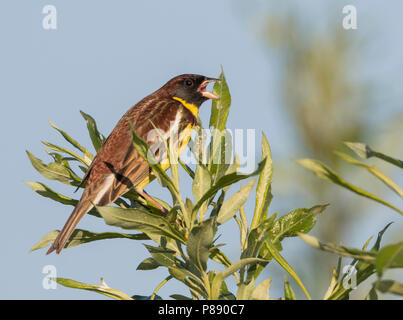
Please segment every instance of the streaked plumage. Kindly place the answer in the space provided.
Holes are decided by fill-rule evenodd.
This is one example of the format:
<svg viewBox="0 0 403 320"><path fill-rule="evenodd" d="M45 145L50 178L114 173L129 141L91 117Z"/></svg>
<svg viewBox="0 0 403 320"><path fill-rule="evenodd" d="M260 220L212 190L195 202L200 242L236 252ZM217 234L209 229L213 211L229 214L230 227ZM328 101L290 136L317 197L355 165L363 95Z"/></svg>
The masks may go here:
<svg viewBox="0 0 403 320"><path fill-rule="evenodd" d="M82 217L92 208L94 204L102 206L110 204L133 187L140 191L149 183L150 169L146 161L138 154L133 145L133 140L130 123L132 122L136 133L151 145L153 144L148 133L154 129L153 123L160 130L167 135L176 127L179 136L185 139L184 144L189 140L181 134L186 129L193 128L197 122L197 111L201 104L209 98L216 99L217 97L205 90L208 83L218 79L208 78L204 76L187 74L176 77L167 82L163 87L146 97L126 112L117 124L97 154L83 179L83 184L86 184L82 197L54 242L46 254L48 254L55 250L60 253Z"/></svg>

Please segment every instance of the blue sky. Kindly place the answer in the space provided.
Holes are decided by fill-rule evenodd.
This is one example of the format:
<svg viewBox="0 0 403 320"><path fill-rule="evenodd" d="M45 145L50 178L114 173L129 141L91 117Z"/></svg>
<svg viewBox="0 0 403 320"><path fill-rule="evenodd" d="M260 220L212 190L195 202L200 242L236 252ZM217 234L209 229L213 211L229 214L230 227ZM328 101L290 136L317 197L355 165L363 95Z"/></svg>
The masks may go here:
<svg viewBox="0 0 403 320"><path fill-rule="evenodd" d="M264 129L271 144L274 158L287 157L295 141L290 121L279 106L280 96L275 91L278 74L274 60L270 58L256 31L263 12L269 8L261 1L250 1L247 8L238 1L137 1L52 1L58 11L58 30L46 30L42 28L42 9L49 1L6 1L0 3L0 36L1 41L0 66L0 103L3 114L0 129L1 162L3 171L1 189L2 199L0 244L3 249L0 270L1 298L50 299L98 298L96 294L59 287L55 290L44 290L41 285L43 277L42 268L46 265L56 265L58 276L96 284L102 276L109 285L131 294L149 295L166 274L162 269L149 272L135 270L137 266L148 254L140 242L121 240L103 241L66 250L60 255L46 256L43 250L32 253L27 252L45 233L63 226L71 208L58 205L33 193L22 181L45 181L30 165L25 153L26 148L41 159L47 159L41 140L64 144L62 138L48 125L48 119L71 134L84 145L90 146L90 141L79 109L89 113L97 120L99 128L106 136L126 110L174 76L183 73L198 73L217 77L223 64L231 92L233 104L228 121L231 128L254 128L258 133ZM401 2L349 1L357 4L359 31L375 35L363 57L366 76L380 78L390 96L396 99L401 91L403 46L398 35L403 29L403 23L400 17L403 7ZM320 20L330 1L318 6L316 1L307 1L302 5L289 0L284 6L296 6ZM114 229L104 225L99 219L85 217L79 227L98 232ZM184 286L173 282L161 289L161 295L167 298L170 293L183 293ZM72 190L56 183L45 182L54 189L72 197ZM202 107L200 115L204 124L209 120L210 105L208 101ZM159 185L155 183L147 190L152 194L160 193ZM236 247L237 237L225 241ZM339 10L341 18L341 5L332 5L331 10ZM396 218L393 213L387 212L387 218ZM402 148L396 156L402 158Z"/></svg>

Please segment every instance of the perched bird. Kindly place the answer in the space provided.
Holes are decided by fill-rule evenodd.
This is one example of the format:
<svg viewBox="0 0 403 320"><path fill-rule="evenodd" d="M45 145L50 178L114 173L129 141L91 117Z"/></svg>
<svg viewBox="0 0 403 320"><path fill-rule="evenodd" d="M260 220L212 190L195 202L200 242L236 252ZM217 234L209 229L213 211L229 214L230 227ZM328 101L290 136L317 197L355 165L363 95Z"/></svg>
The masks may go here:
<svg viewBox="0 0 403 320"><path fill-rule="evenodd" d="M218 79L192 74L185 74L176 77L167 82L164 86L143 99L126 112L117 124L98 152L87 172L83 179L82 185L86 184L81 198L59 234L47 252L48 254L56 250L59 254L84 215L92 209L94 205L104 206L114 202L120 196L132 188L149 201L153 201L143 190L150 181L151 170L148 164L137 152L133 144L132 124L136 133L152 147L155 147L156 140L155 135L149 135L157 128L165 140L173 131L177 132L179 148L178 153L182 152L190 137L181 133L191 130L197 123L199 106L208 99L215 99L219 97L205 90L209 82L217 81ZM158 148L154 148L159 161L166 161L167 154L158 154ZM154 201L153 203L163 208Z"/></svg>

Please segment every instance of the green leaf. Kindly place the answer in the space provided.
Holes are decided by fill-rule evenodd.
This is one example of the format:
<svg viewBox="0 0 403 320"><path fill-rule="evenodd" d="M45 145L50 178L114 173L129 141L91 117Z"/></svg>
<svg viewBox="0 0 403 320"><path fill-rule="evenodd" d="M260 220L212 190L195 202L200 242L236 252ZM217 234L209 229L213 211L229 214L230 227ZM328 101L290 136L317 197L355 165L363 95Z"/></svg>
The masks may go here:
<svg viewBox="0 0 403 320"><path fill-rule="evenodd" d="M45 146L51 150L57 151L58 152L65 153L71 156L76 160L80 162L86 166L87 167L89 167L91 164L91 158L87 157L82 157L78 155L74 152L65 148L57 146L57 145L47 142L42 141L42 142Z"/></svg>
<svg viewBox="0 0 403 320"><path fill-rule="evenodd" d="M214 247L210 249L210 254L209 258L227 267L228 267L232 264L228 257L221 251L216 247Z"/></svg>
<svg viewBox="0 0 403 320"><path fill-rule="evenodd" d="M131 298L134 300L164 300L160 297L162 296L157 295L151 296L153 295L149 296L137 295L133 295Z"/></svg>
<svg viewBox="0 0 403 320"><path fill-rule="evenodd" d="M87 149L80 145L77 141L72 138L65 132L57 127L53 122L49 120L50 125L60 133L65 139L67 141L76 148L82 152L87 155L91 158L93 158L93 154L89 153Z"/></svg>
<svg viewBox="0 0 403 320"><path fill-rule="evenodd" d="M210 160L208 166L208 168L213 178L213 183L219 180L226 172L230 166L231 159L232 155L232 135L230 131L226 129L224 129L221 131L217 129L213 129L211 141L210 146Z"/></svg>
<svg viewBox="0 0 403 320"><path fill-rule="evenodd" d="M192 186L192 189L195 201L198 202L206 192L210 189L211 185L211 177L209 172L207 168L202 164L198 164L196 167L195 175ZM203 217L207 209L208 204L206 200L201 206L200 209L201 214Z"/></svg>
<svg viewBox="0 0 403 320"><path fill-rule="evenodd" d="M174 295L170 295L170 297L176 300L192 300L192 299L186 296L179 294L172 294Z"/></svg>
<svg viewBox="0 0 403 320"><path fill-rule="evenodd" d="M240 161L238 156L236 154L234 157L233 163L230 165L225 173L225 175L228 175L232 173L237 173L238 170L240 166ZM223 188L223 191L227 192L230 186L227 186Z"/></svg>
<svg viewBox="0 0 403 320"><path fill-rule="evenodd" d="M358 249L341 246L331 243L322 243L316 238L312 236L301 233L296 234L309 245L314 248L325 251L330 252L342 256L355 258L362 261L373 263L375 262L376 252L372 251L366 251Z"/></svg>
<svg viewBox="0 0 403 320"><path fill-rule="evenodd" d="M190 271L182 267L181 267L175 266L177 267L168 267L169 273L176 279L184 283L188 287L192 294L194 296L198 298L199 296L207 297L206 291L205 291L203 282L200 278Z"/></svg>
<svg viewBox="0 0 403 320"><path fill-rule="evenodd" d="M179 280L185 283L186 285L186 279L187 280L191 279L193 284L197 285L200 289L204 290L204 285L203 281L200 277L201 274L200 274L199 270L188 264L184 265L178 266L168 268L171 274L172 275Z"/></svg>
<svg viewBox="0 0 403 320"><path fill-rule="evenodd" d="M383 293L392 293L398 295L403 296L403 284L397 281L391 280L378 280L375 286L377 288L376 289Z"/></svg>
<svg viewBox="0 0 403 320"><path fill-rule="evenodd" d="M108 232L98 233L92 232L85 230L80 229L76 229L73 233L68 242L65 248L71 248L83 244L95 241L103 240L108 239L120 239L143 240L149 240L148 236L142 233L138 234L128 234L113 232Z"/></svg>
<svg viewBox="0 0 403 320"><path fill-rule="evenodd" d="M105 137L101 135L98 129L95 121L91 116L80 110L80 112L83 117L86 121L87 126L91 141L96 151L98 151L101 147L105 140Z"/></svg>
<svg viewBox="0 0 403 320"><path fill-rule="evenodd" d="M178 193L180 196L179 174L179 170L178 161L179 156L177 151L173 144L174 140L173 134L171 131L170 137L167 144L166 143L166 147L168 154L171 172L172 181L173 181L176 188L177 191L178 189ZM164 138L161 134L160 137L161 139L165 139ZM154 127L157 131L159 134L158 128Z"/></svg>
<svg viewBox="0 0 403 320"><path fill-rule="evenodd" d="M390 204L384 200L366 191L347 182L340 177L333 171L322 163L316 160L306 159L300 159L296 161L302 166L315 173L318 177L323 179L328 180L353 192L364 197L368 198L387 206L392 209L403 215L403 211L394 206Z"/></svg>
<svg viewBox="0 0 403 320"><path fill-rule="evenodd" d="M255 182L255 180L251 180L250 182L241 188L238 192L233 195L223 203L217 217L217 221L220 225L232 218L246 201L248 199L250 192L251 192Z"/></svg>
<svg viewBox="0 0 403 320"><path fill-rule="evenodd" d="M178 160L179 163L186 172L187 172L191 179L194 179L195 177L195 173L187 164L183 163L183 162L179 157Z"/></svg>
<svg viewBox="0 0 403 320"><path fill-rule="evenodd" d="M323 299L326 300L330 297L333 292L335 288L338 283L338 280L340 276L340 272L341 268L342 257L339 257L338 260L337 268L333 268L332 273L331 280L328 288L325 294ZM353 265L353 264L354 263L350 264Z"/></svg>
<svg viewBox="0 0 403 320"><path fill-rule="evenodd" d="M57 282L57 283L66 287L80 289L94 292L102 294L114 299L119 300L133 300L132 298L123 292L119 291L120 290L109 288L103 281L101 277L101 279L102 285L91 285L65 278L54 278L53 280Z"/></svg>
<svg viewBox="0 0 403 320"><path fill-rule="evenodd" d="M392 164L401 168L403 168L403 161L389 156L379 152L372 150L368 145L361 143L345 142L345 145L349 147L352 150L360 157L366 159L372 157L376 157Z"/></svg>
<svg viewBox="0 0 403 320"><path fill-rule="evenodd" d="M78 200L72 199L70 198L55 192L44 184L39 182L25 182L29 187L40 195L47 198L51 199L62 204L75 206L78 202ZM91 209L88 213L88 214L99 218L101 217L97 211L93 209Z"/></svg>
<svg viewBox="0 0 403 320"><path fill-rule="evenodd" d="M223 279L224 279L238 271L240 269L247 265L259 263L267 263L268 261L264 259L258 258L244 258L234 263L224 271L223 275Z"/></svg>
<svg viewBox="0 0 403 320"><path fill-rule="evenodd" d="M380 277L384 271L388 268L403 267L403 242L399 243L385 246L379 251L377 256L375 266L376 264L376 271Z"/></svg>
<svg viewBox="0 0 403 320"><path fill-rule="evenodd" d="M201 122L198 122L195 127L194 129L196 133L194 139L190 139L188 143L188 147L191 152L196 160L197 165L198 164L202 164L207 165L208 163L208 152L207 148L208 134L208 130L203 130L202 125L201 127Z"/></svg>
<svg viewBox="0 0 403 320"><path fill-rule="evenodd" d="M104 219L107 224L126 229L138 230L147 234L152 233L174 239L184 243L184 238L166 219L160 216L150 213L144 209L139 208L135 209L125 209L117 207L106 207L96 207L98 211Z"/></svg>
<svg viewBox="0 0 403 320"><path fill-rule="evenodd" d="M65 158L67 157L62 157L64 156L56 152L51 152L48 150L46 150L49 155L54 159L54 163L55 162L63 164L64 161L69 161L69 160ZM73 158L72 160L74 160Z"/></svg>
<svg viewBox="0 0 403 320"><path fill-rule="evenodd" d="M170 189L172 195L175 201L177 201L182 211L185 223L188 228L192 228L192 212L189 212L182 198L180 189L179 174L178 157L179 159L178 150L173 146L174 140L173 133L171 132L168 144L164 141L166 149L167 149L169 157L170 168L173 184L174 182L174 188ZM160 135L158 128L153 124L154 127ZM160 137L163 141L164 138L161 134Z"/></svg>
<svg viewBox="0 0 403 320"><path fill-rule="evenodd" d="M379 232L375 243L372 249L372 250L379 251L382 238L387 229L391 226L393 222L390 222Z"/></svg>
<svg viewBox="0 0 403 320"><path fill-rule="evenodd" d="M264 164L265 161L261 161L263 162L260 162L257 169L253 172L249 174L237 174L236 172L225 175L219 179L220 180L208 190L196 204L193 210L195 212L199 209L204 202L205 201L216 194L219 190L236 183L237 182L241 180L246 179L250 177L260 173L260 172L263 168Z"/></svg>
<svg viewBox="0 0 403 320"><path fill-rule="evenodd" d="M268 233L272 226L277 215L276 213L265 219L258 225L258 227L250 231L248 235L246 248L242 251L241 258L254 257L258 256L266 260L266 263L256 264L252 266L248 267L247 276L247 282L252 278L256 279L260 273L264 268L271 258L270 252L266 249L263 248L265 242L268 238ZM243 278L244 271L242 268L241 273L241 278Z"/></svg>
<svg viewBox="0 0 403 320"><path fill-rule="evenodd" d="M361 143L351 142L344 142L344 144L357 154L360 157L364 159L366 159L372 156L370 148L365 144Z"/></svg>
<svg viewBox="0 0 403 320"><path fill-rule="evenodd" d="M264 212L268 207L264 205L267 203L267 199L271 197L270 189L273 171L273 165L270 146L266 137L262 131L262 160L266 159L264 167L260 173L257 187L256 192L256 200L255 209L251 226L251 229L255 228L264 216Z"/></svg>
<svg viewBox="0 0 403 320"><path fill-rule="evenodd" d="M33 246L30 250L30 252L46 247L56 239L58 234L59 234L59 230L55 230L48 233L40 239L40 241Z"/></svg>
<svg viewBox="0 0 403 320"><path fill-rule="evenodd" d="M221 300L236 300L236 298L234 294L229 291L227 286L225 282L223 280L221 288L221 294L219 298Z"/></svg>
<svg viewBox="0 0 403 320"><path fill-rule="evenodd" d="M70 198L55 192L44 184L39 182L32 182L26 181L25 183L34 191L40 195L44 197L49 198L55 201L63 204L66 205L76 206L78 202L78 200L72 199Z"/></svg>
<svg viewBox="0 0 403 320"><path fill-rule="evenodd" d="M210 213L210 217L217 217L219 212L221 209L225 199L226 193L227 192L223 189L222 189L218 198L216 202L210 201L209 204L210 204L214 207L213 208Z"/></svg>
<svg viewBox="0 0 403 320"><path fill-rule="evenodd" d="M28 151L26 152L34 168L43 176L48 179L52 180L56 180L68 185L72 185L77 186L80 182L80 180L76 180L71 170L60 163L52 162L47 165L43 163L43 162Z"/></svg>
<svg viewBox="0 0 403 320"><path fill-rule="evenodd" d="M316 216L321 213L326 209L328 205L319 205L309 208L301 208L294 210L275 221L270 231L270 237L272 242L282 241L286 237L295 237L297 234L297 232L304 233L308 233L314 226L317 220Z"/></svg>
<svg viewBox="0 0 403 320"><path fill-rule="evenodd" d="M250 300L253 292L255 289L255 282L253 278L251 281L247 283L243 282L238 284L238 289L236 297L236 300Z"/></svg>
<svg viewBox="0 0 403 320"><path fill-rule="evenodd" d="M263 281L252 291L251 298L254 300L268 300L270 299L269 295L269 291L271 284L272 279L267 279Z"/></svg>
<svg viewBox="0 0 403 320"><path fill-rule="evenodd" d="M149 149L149 145L135 132L134 128L133 123L130 123L132 131L133 139L133 144L136 150L143 159L148 163L152 170L154 175L158 177L160 181L163 181L166 185L174 198L174 199L178 198L178 191L174 183L171 179L162 168L153 155L153 154Z"/></svg>
<svg viewBox="0 0 403 320"><path fill-rule="evenodd" d="M224 73L223 68L219 77L219 81L216 82L213 88L213 93L219 96L219 100L212 100L211 116L210 117L209 127L213 127L221 131L225 128L228 115L231 103L231 97Z"/></svg>
<svg viewBox="0 0 403 320"><path fill-rule="evenodd" d="M223 275L222 271L219 271L218 273L214 275L214 277L211 282L210 280L211 285L210 294L210 299L213 300L218 300L220 296L221 292L222 285L223 281Z"/></svg>
<svg viewBox="0 0 403 320"><path fill-rule="evenodd" d="M192 227L194 223L197 223L197 216L193 211L194 205L192 201L188 198L186 198L185 203L186 211L189 213L191 213L191 225Z"/></svg>
<svg viewBox="0 0 403 320"><path fill-rule="evenodd" d="M96 233L81 229L75 229L64 248L69 248L77 246L83 244L95 241L108 239L112 239L123 238L135 240L145 240L149 238L143 234L128 234L112 232ZM47 247L51 243L55 240L60 231L55 230L48 233L42 237L40 241L29 250L32 251Z"/></svg>
<svg viewBox="0 0 403 320"><path fill-rule="evenodd" d="M154 258L150 257L145 259L138 265L138 266L136 270L152 270L157 268L161 266Z"/></svg>
<svg viewBox="0 0 403 320"><path fill-rule="evenodd" d="M214 183L220 179L228 168L230 164L230 160L232 155L232 137L230 132L225 129L231 103L231 98L228 86L225 77L223 69L218 80L215 84L212 92L220 97L218 100L212 100L212 105L209 126L212 130L212 134L210 148L210 159L208 168L211 173Z"/></svg>
<svg viewBox="0 0 403 320"><path fill-rule="evenodd" d="M241 252L242 252L246 249L247 245L248 228L248 224L245 211L245 207L243 206L242 205L239 211L240 212L240 216L239 220L237 216L233 216L236 221L238 225L240 232L240 236Z"/></svg>
<svg viewBox="0 0 403 320"><path fill-rule="evenodd" d="M296 236L297 232L301 232L305 233L310 231L316 223L316 215L322 212L328 205L319 205L308 209L302 208L297 209L282 217L275 221L277 215L275 214L268 219L263 220L263 222L259 224L258 228L254 229L250 232L250 238L247 242L258 245L254 248L253 253L255 255L259 254L263 259L272 260L271 252L268 247L266 242L271 241L278 251L282 251L281 241L286 237L292 237ZM266 265L260 265L255 268L257 269L248 270L248 280L251 276L256 278ZM254 231L260 229L259 242L257 239L251 238L254 234ZM268 230L268 236L263 234Z"/></svg>
<svg viewBox="0 0 403 320"><path fill-rule="evenodd" d="M170 274L171 275L175 278L180 281L185 282L187 278L187 273L189 273L191 272L183 268L175 267L172 268L168 267Z"/></svg>
<svg viewBox="0 0 403 320"><path fill-rule="evenodd" d="M336 154L348 162L352 164L363 168L376 177L381 181L388 187L396 193L401 197L403 198L403 191L391 178L384 174L374 166L367 165L359 161L358 161L351 157L346 154L339 152L335 152Z"/></svg>
<svg viewBox="0 0 403 320"><path fill-rule="evenodd" d="M265 244L268 249L275 260L291 275L301 288L309 300L311 299L309 294L298 275L295 271L289 264L280 254L276 247L272 244L270 240L265 242Z"/></svg>
<svg viewBox="0 0 403 320"><path fill-rule="evenodd" d="M241 258L257 257L258 256L261 249L266 238L266 231L268 230L264 229L257 228L250 231L247 238L247 243L246 248L242 251ZM241 272L242 278L243 276L243 269ZM250 280L250 277L248 277L248 280ZM251 268L248 270L252 269L254 266ZM247 272L250 273L249 271Z"/></svg>
<svg viewBox="0 0 403 320"><path fill-rule="evenodd" d="M189 237L187 241L187 251L192 262L198 267L200 271L206 270L207 266L207 261L210 254L210 250L212 247L215 234L216 234L217 228L216 222L214 218L210 218L193 227L190 233Z"/></svg>
<svg viewBox="0 0 403 320"><path fill-rule="evenodd" d="M180 264L180 262L175 256L176 252L175 251L164 248L158 247L154 247L149 245L145 245L145 246L150 253L153 259L160 265L167 267L173 267Z"/></svg>
<svg viewBox="0 0 403 320"><path fill-rule="evenodd" d="M375 288L374 285L370 290L368 294L365 298L365 300L378 300L378 296Z"/></svg>
<svg viewBox="0 0 403 320"><path fill-rule="evenodd" d="M295 294L292 288L286 275L284 275L284 290L285 300L296 300Z"/></svg>

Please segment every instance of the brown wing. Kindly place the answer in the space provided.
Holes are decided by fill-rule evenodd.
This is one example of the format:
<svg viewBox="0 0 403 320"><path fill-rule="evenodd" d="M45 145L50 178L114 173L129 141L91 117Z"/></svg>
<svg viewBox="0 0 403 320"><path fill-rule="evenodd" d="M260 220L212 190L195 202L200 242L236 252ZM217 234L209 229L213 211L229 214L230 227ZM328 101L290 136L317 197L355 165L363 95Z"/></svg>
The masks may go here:
<svg viewBox="0 0 403 320"><path fill-rule="evenodd" d="M90 198L95 198L99 195L100 187L96 186L104 184L105 177L113 174L115 178L108 191L104 190L102 197L96 201L100 205L105 205L113 202L121 195L144 180L150 174L150 168L146 161L138 154L133 145L133 140L131 130L130 122L132 122L137 134L147 142L149 133L154 128L153 124L164 132L168 132L171 122L175 120L177 112L180 107L180 103L171 99L158 99L154 98L141 102L126 113L119 122L105 143L99 151L97 157L94 159L88 179L87 186L92 185L94 190L86 195Z"/></svg>

